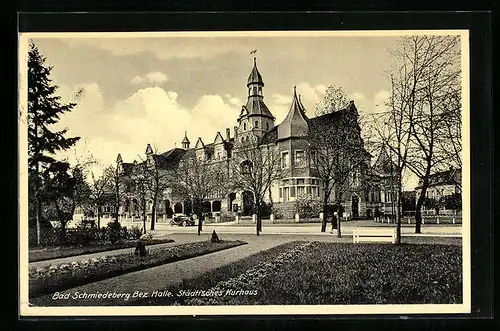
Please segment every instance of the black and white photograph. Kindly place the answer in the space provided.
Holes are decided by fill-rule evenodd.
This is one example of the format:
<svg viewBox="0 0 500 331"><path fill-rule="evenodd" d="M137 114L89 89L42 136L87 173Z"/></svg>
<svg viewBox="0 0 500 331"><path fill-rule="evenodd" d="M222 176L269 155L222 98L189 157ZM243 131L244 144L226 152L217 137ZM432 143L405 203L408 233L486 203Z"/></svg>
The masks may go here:
<svg viewBox="0 0 500 331"><path fill-rule="evenodd" d="M355 31L222 31L20 33L19 39L19 182L20 310L23 315L79 316L92 315L371 314L404 314L471 313L469 114L469 35L467 30L361 30Z"/></svg>

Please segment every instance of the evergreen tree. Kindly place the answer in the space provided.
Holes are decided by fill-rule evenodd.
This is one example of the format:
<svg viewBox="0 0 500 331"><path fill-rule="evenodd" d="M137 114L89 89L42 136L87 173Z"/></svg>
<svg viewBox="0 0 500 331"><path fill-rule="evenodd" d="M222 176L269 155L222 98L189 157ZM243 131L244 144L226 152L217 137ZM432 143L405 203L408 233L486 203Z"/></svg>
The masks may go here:
<svg viewBox="0 0 500 331"><path fill-rule="evenodd" d="M55 162L54 156L56 152L66 150L73 146L80 138L76 137L69 138L65 137L67 129L56 131L51 126L59 121L60 115L70 111L77 105L73 103L65 104L61 103L61 97L55 94L58 87L51 82L50 75L52 67L44 65L45 59L39 52L35 44L31 42L28 57L28 159L30 190L30 212L35 213L37 232L37 242L40 243L41 206L42 200L42 195L39 189L42 187L41 178L41 174L46 170Z"/></svg>

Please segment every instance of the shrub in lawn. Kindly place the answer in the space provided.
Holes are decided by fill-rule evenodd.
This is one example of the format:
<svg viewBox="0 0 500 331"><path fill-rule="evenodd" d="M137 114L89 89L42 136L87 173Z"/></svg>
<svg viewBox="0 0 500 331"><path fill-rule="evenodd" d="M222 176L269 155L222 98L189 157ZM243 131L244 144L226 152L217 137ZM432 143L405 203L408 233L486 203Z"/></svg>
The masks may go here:
<svg viewBox="0 0 500 331"><path fill-rule="evenodd" d="M123 233L123 229L120 224L119 222L113 221L108 223L107 228L108 240L113 244L118 242L122 239Z"/></svg>

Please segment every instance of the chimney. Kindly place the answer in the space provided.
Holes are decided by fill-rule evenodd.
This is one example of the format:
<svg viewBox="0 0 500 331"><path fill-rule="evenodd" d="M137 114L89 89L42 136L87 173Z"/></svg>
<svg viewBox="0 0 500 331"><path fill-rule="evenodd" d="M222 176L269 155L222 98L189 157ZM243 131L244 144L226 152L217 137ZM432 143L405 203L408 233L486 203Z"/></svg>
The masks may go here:
<svg viewBox="0 0 500 331"><path fill-rule="evenodd" d="M226 128L226 141L229 141L230 139L230 129L228 128Z"/></svg>
<svg viewBox="0 0 500 331"><path fill-rule="evenodd" d="M236 140L238 136L237 131L238 131L238 127L236 126L234 126L234 139Z"/></svg>

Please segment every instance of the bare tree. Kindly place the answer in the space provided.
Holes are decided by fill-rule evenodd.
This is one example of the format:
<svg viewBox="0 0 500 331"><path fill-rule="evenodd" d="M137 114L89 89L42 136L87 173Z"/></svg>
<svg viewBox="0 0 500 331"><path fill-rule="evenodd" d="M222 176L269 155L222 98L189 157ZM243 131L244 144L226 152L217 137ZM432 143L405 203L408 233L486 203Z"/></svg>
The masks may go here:
<svg viewBox="0 0 500 331"><path fill-rule="evenodd" d="M209 161L190 153L186 153L180 162L175 175L176 180L173 184L172 190L174 194L188 199L192 202L193 212L198 216L198 235L201 235L202 227L203 205L214 194L222 189L227 178L226 176L227 170L222 162L213 162Z"/></svg>
<svg viewBox="0 0 500 331"><path fill-rule="evenodd" d="M398 54L400 60L409 67L413 83L410 87L412 92L408 111L412 113L410 124L411 143L408 147L408 159L407 166L420 180L422 185L416 208L416 233L421 233L421 211L430 182L430 175L448 165L448 155L440 151L439 146L448 144L440 141L447 138L442 134L450 119L448 115L448 101L459 98L461 72L460 67L460 38L455 36L414 36L403 39L403 48Z"/></svg>
<svg viewBox="0 0 500 331"><path fill-rule="evenodd" d="M402 197L402 181L406 169L418 177L422 185L416 208L416 233L421 233L421 210L430 182L430 176L435 172L452 164L461 167L461 129L460 62L459 37L451 36L412 36L401 38L398 49L393 50L394 66L390 74L392 90L391 98L387 105L388 110L374 118L371 126L380 142L389 148L396 160L396 174L399 178L398 193L398 215ZM400 214L398 216L398 239L400 236Z"/></svg>
<svg viewBox="0 0 500 331"><path fill-rule="evenodd" d="M111 194L111 201L110 201L113 205L114 209L113 213L114 221L117 225L119 222L119 209L127 194L126 189L126 182L128 179L124 174L121 165L121 156L119 156L116 166L110 166L105 169L103 175L110 184Z"/></svg>
<svg viewBox="0 0 500 331"><path fill-rule="evenodd" d="M156 217L159 199L165 190L170 187L174 179L175 172L164 165L164 160L162 156L158 154L158 149L155 145L154 150L148 143L147 152L147 157L142 163L138 170L141 171L141 178L139 184L143 186L145 196L151 203L151 221L150 228L152 232L155 229Z"/></svg>
<svg viewBox="0 0 500 331"><path fill-rule="evenodd" d="M342 195L352 186L362 182L361 177L365 170L367 155L361 136L357 110L353 102L347 108L310 120L309 132L306 138L308 152L313 166L317 172L316 176L320 179L323 193L323 218L321 232L325 232L329 213L328 207L332 192L335 192L335 197L337 208L341 208ZM340 217L337 225L338 235L341 238Z"/></svg>
<svg viewBox="0 0 500 331"><path fill-rule="evenodd" d="M333 85L329 85L325 93L324 99L319 102L316 106L315 112L317 116L319 116L334 112L344 108L349 104L349 100L347 94L343 91L342 87Z"/></svg>
<svg viewBox="0 0 500 331"><path fill-rule="evenodd" d="M100 230L101 225L100 222L101 216L101 211L103 206L110 202L110 193L112 189L111 184L111 178L104 176L96 177L92 171L91 175L90 192L90 200L92 204L96 210L97 222L97 226Z"/></svg>
<svg viewBox="0 0 500 331"><path fill-rule="evenodd" d="M234 151L230 166L231 176L231 183L233 188L251 192L253 196L254 207L254 211L257 217L256 226L256 233L258 236L262 229L262 207L266 193L268 193L273 183L282 178L285 170L281 168L279 151L277 150L275 145L263 145L259 146L258 143L249 143Z"/></svg>

